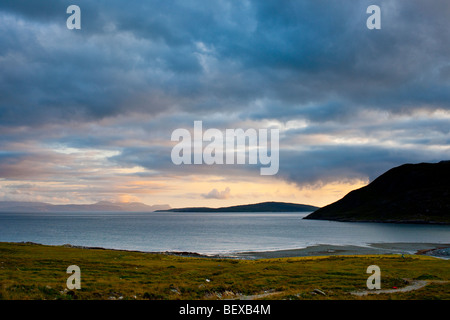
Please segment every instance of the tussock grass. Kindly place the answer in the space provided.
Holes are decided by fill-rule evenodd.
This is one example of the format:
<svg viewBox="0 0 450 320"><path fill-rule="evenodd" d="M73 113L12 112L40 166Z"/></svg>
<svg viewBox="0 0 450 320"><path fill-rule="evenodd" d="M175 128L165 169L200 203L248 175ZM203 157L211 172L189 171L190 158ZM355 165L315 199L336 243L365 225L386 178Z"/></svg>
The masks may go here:
<svg viewBox="0 0 450 320"><path fill-rule="evenodd" d="M97 300L110 299L196 299L234 299L244 295L254 295L269 292L277 293L264 299L450 299L450 284L444 282L450 280L450 261L426 256L410 255L405 256L393 255L335 256L252 260L189 258L170 255L110 250L72 248L60 246L49 246L30 244L0 243L0 299L93 299ZM372 295L360 297L349 294L353 291L366 289L367 267L374 264L380 266L382 289L406 286L404 278L413 279L434 280L438 279L442 282L434 282L420 290L403 293ZM66 272L68 265L78 265L81 270L81 289L70 291L66 289L66 281L69 276ZM312 293L315 288L327 293L325 296Z"/></svg>

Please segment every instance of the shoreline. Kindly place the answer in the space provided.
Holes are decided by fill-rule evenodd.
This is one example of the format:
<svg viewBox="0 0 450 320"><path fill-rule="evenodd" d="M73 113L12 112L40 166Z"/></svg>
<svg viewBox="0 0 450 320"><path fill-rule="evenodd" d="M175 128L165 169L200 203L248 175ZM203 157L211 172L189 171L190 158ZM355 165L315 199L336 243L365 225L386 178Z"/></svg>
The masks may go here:
<svg viewBox="0 0 450 320"><path fill-rule="evenodd" d="M232 259L251 260L300 257L318 257L342 255L384 255L388 254L415 255L425 255L445 259L450 259L450 243L446 244L438 243L408 243L395 242L391 243L372 243L365 245L341 245L319 244L310 246L303 248L263 251L248 251L224 254L204 254L195 252L177 251L146 251L98 247L82 246L68 244L58 245L48 245L51 246L72 248L97 250L135 252L149 254L161 254L194 258L221 259ZM47 245L33 242L3 242L7 243L39 245Z"/></svg>
<svg viewBox="0 0 450 320"><path fill-rule="evenodd" d="M320 244L311 246L304 248L285 250L250 252L245 252L237 253L236 256L240 258L253 259L288 258L293 257L335 256L336 255L375 255L398 254L410 255L412 254L433 256L434 257L450 259L450 244L430 243L401 243L395 242L393 243L371 243L366 246L348 245L340 245Z"/></svg>

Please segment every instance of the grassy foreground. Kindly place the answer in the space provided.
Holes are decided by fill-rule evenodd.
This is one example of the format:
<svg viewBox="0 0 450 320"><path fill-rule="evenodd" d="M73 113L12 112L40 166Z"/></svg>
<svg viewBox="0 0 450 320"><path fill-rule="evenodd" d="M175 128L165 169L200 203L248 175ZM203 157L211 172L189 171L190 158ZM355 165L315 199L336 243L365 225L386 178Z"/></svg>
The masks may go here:
<svg viewBox="0 0 450 320"><path fill-rule="evenodd" d="M269 299L444 299L450 299L450 280L450 261L426 256L411 255L338 256L249 260L188 258L169 255L110 250L84 249L48 245L0 243L0 299L100 299L234 299L247 295L256 295L274 291L276 294L258 297ZM378 265L381 270L381 289L406 286L404 278L424 280L446 280L442 282L434 282L421 289L409 292L373 295L362 297L354 296L349 292L366 289L366 281L369 276L366 272L368 265ZM69 275L65 271L69 265L78 265L81 270L81 289L71 291L66 288L66 282ZM316 289L322 290L326 295L311 293Z"/></svg>

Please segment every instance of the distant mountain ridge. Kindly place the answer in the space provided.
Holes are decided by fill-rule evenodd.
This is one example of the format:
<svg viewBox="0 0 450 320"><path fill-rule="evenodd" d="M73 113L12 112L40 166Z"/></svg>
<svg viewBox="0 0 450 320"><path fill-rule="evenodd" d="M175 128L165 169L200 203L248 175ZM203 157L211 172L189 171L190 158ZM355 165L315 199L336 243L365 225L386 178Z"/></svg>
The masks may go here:
<svg viewBox="0 0 450 320"><path fill-rule="evenodd" d="M392 222L405 223L450 224L450 161L442 161L438 163L405 164L389 170L380 176L368 185L359 189L352 191L340 200L317 210L303 219L310 219L344 221Z"/></svg>
<svg viewBox="0 0 450 320"><path fill-rule="evenodd" d="M0 212L152 212L158 210L163 210L170 209L170 205L154 205L150 206L139 202L121 203L115 203L106 201L102 201L92 204L78 204L56 205L40 202L26 202L4 201L0 201Z"/></svg>
<svg viewBox="0 0 450 320"><path fill-rule="evenodd" d="M215 208L201 207L176 208L168 210L156 210L159 212L220 212L308 212L313 211L318 209L318 207L308 205L291 203L279 202L264 202L262 203L251 204L245 205L240 205L225 207Z"/></svg>

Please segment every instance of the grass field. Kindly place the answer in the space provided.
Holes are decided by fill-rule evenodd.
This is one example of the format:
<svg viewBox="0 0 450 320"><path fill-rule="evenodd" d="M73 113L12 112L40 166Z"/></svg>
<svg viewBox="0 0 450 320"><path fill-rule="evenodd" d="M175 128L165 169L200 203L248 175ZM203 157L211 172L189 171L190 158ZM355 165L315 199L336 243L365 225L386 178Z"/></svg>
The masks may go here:
<svg viewBox="0 0 450 320"><path fill-rule="evenodd" d="M87 249L29 244L0 243L0 299L10 300L41 299L92 299L96 300L115 299L235 299L253 295L259 295L252 298L269 299L421 299L450 299L450 261L426 256L412 255L332 256L254 260L191 258L170 255L111 250ZM360 297L349 293L367 289L366 281L369 276L366 272L368 265L378 265L381 270L381 289L401 288L405 286L405 278L423 280L442 280L433 282L423 288L409 292L371 295ZM69 265L78 265L81 270L81 290L67 290L66 281L70 275L65 272ZM321 290L325 295L313 293L315 289Z"/></svg>

